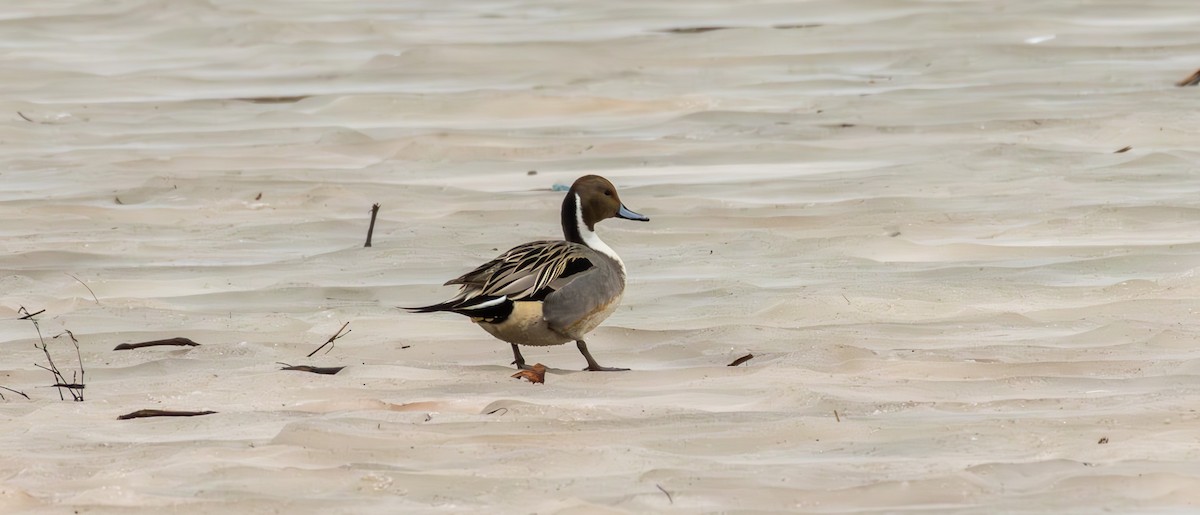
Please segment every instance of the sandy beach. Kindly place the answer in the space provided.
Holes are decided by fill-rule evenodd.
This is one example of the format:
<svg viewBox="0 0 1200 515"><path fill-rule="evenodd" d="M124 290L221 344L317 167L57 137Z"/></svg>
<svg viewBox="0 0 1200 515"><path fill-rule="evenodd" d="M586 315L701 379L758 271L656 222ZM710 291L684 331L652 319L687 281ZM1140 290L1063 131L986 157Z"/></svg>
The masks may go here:
<svg viewBox="0 0 1200 515"><path fill-rule="evenodd" d="M0 387L0 394L0 513L94 514L229 513L1194 513L1200 510L1200 150L1200 88L1174 86L1200 66L1200 11L1193 0L1012 2L907 0L717 1L514 1L54 0L5 4L0 14ZM510 349L458 315L413 315L397 308L442 301L455 291L441 284L520 242L560 237L558 185L595 172L614 181L625 203L652 222L605 221L597 230L629 268L623 305L587 341L597 359L631 372L590 373L574 345L526 348L525 358L550 368L542 385L511 378ZM67 380L79 365L67 329L80 341L85 401L61 400L23 307L32 313ZM216 411L206 416L117 420L140 409ZM186 337L201 345L113 351L117 344ZM280 370L281 364L347 367L335 376ZM362 247L373 203L382 204L371 249ZM328 351L305 357L347 322L350 331Z"/></svg>

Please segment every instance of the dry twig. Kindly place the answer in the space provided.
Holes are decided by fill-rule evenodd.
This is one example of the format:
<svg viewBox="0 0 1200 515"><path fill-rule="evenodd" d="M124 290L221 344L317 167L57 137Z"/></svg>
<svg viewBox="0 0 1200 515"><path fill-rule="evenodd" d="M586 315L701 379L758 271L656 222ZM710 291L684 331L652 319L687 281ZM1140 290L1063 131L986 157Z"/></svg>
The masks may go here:
<svg viewBox="0 0 1200 515"><path fill-rule="evenodd" d="M24 315L19 319L32 321L39 338L39 343L35 344L35 348L42 350L48 361L49 367L38 364L34 365L52 373L54 380L53 387L59 388L60 400L66 400L61 391L64 387L76 402L84 401L83 391L85 371L83 367L79 342L69 330L52 338L58 338L64 334L69 336L76 349L79 366L78 376L73 372L72 380L68 381L54 362L40 329L40 326L35 316L45 312L44 309L34 313L29 312L23 305L17 312Z"/></svg>
<svg viewBox="0 0 1200 515"><path fill-rule="evenodd" d="M181 337L136 343L124 343L114 347L113 351L120 350L128 350L154 346L198 346L201 345L187 338Z"/></svg>
<svg viewBox="0 0 1200 515"><path fill-rule="evenodd" d="M31 398L23 392L11 388L0 386L0 389L6 390L11 392L16 393L24 397L28 400ZM0 393L0 400L7 400L2 393Z"/></svg>
<svg viewBox="0 0 1200 515"><path fill-rule="evenodd" d="M673 496L664 488L661 485L657 484L655 486L666 495L670 504L673 504Z"/></svg>
<svg viewBox="0 0 1200 515"><path fill-rule="evenodd" d="M67 273L68 276L74 279L86 288L93 297L94 301L99 304L98 298L89 286L77 277L71 274Z"/></svg>
<svg viewBox="0 0 1200 515"><path fill-rule="evenodd" d="M140 418L161 417L184 417L199 416L218 413L214 411L178 411L150 409L143 409L127 414L119 416L118 420L124 420Z"/></svg>
<svg viewBox="0 0 1200 515"><path fill-rule="evenodd" d="M338 331L319 347L306 356L310 358L326 346L330 346L330 350L325 353L332 351L336 340L345 336L351 331L346 329L349 323L350 322L345 322Z"/></svg>
<svg viewBox="0 0 1200 515"><path fill-rule="evenodd" d="M375 203L372 207L371 212L371 216L366 241L363 247L372 247L372 242L373 232L375 225L377 215L381 207L379 203Z"/></svg>
<svg viewBox="0 0 1200 515"><path fill-rule="evenodd" d="M278 362L278 364L285 366L280 370L301 371L325 375L335 375L346 367L317 367L306 365L302 365L294 366L286 363Z"/></svg>

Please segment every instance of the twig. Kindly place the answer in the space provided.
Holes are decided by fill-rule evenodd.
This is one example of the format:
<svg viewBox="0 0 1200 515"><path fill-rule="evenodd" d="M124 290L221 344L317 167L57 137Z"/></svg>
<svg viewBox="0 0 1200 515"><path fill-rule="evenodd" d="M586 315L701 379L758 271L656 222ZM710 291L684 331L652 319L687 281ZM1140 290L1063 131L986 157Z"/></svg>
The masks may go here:
<svg viewBox="0 0 1200 515"><path fill-rule="evenodd" d="M38 348L44 352L50 365L50 369L37 363L35 366L52 372L56 384L65 383L66 381L57 370L40 330L40 326L34 316L45 312L45 308L35 313L30 313L23 305L18 309L18 313L24 313L21 320L28 320L32 322L38 334L40 345L35 343L35 348ZM60 400L65 400L61 388L59 388Z"/></svg>
<svg viewBox="0 0 1200 515"><path fill-rule="evenodd" d="M233 100L253 103L266 104L295 103L310 97L312 95L297 95L293 96L261 97L250 97L234 98Z"/></svg>
<svg viewBox="0 0 1200 515"><path fill-rule="evenodd" d="M307 355L306 357L311 357L321 350L327 345L331 347L326 353L333 350L334 342L348 334L350 331L345 329L350 322L346 322L341 327L336 334L332 336L324 343L319 347Z"/></svg>
<svg viewBox="0 0 1200 515"><path fill-rule="evenodd" d="M0 389L6 390L11 392L16 393L24 397L28 400L31 398L23 392L11 388L0 386ZM0 394L0 400L6 400L2 394Z"/></svg>
<svg viewBox="0 0 1200 515"><path fill-rule="evenodd" d="M655 486L667 496L669 503L673 505L673 497L670 492L669 492L660 485L656 484Z"/></svg>
<svg viewBox="0 0 1200 515"><path fill-rule="evenodd" d="M69 273L65 274L70 276L86 288L93 297L94 301L99 304L98 298L89 286L77 277Z"/></svg>
<svg viewBox="0 0 1200 515"><path fill-rule="evenodd" d="M33 320L33 317L41 314L47 311L44 309L34 313L29 313L23 306L19 308L18 313L24 312L26 314L18 319L23 320Z"/></svg>
<svg viewBox="0 0 1200 515"><path fill-rule="evenodd" d="M22 320L29 320L34 326L39 338L39 343L35 344L35 348L42 350L48 361L49 367L36 364L34 365L51 372L54 379L53 387L59 388L60 400L66 400L62 393L62 388L66 388L76 402L84 401L83 390L83 378L85 374L78 340L74 336L69 330L52 338L57 338L65 334L69 335L76 349L80 368L78 381L75 380L74 373L72 381L68 381L54 362L40 329L40 325L34 316L45 312L44 309L35 313L31 313L23 306L18 309L18 313L23 313Z"/></svg>
<svg viewBox="0 0 1200 515"><path fill-rule="evenodd" d="M840 423L840 417L837 410L834 410L833 412L835 416L835 420L839 423Z"/></svg>
<svg viewBox="0 0 1200 515"><path fill-rule="evenodd" d="M20 117L26 121L32 123L36 123L31 119L18 110L17 113Z"/></svg>
<svg viewBox="0 0 1200 515"><path fill-rule="evenodd" d="M694 34L731 29L736 27L718 26L698 26L694 27L684 27L663 29L658 32L678 34Z"/></svg>
<svg viewBox="0 0 1200 515"><path fill-rule="evenodd" d="M179 337L136 343L124 343L114 347L113 351L120 350L128 350L154 346L198 346L201 345L187 338Z"/></svg>
<svg viewBox="0 0 1200 515"><path fill-rule="evenodd" d="M371 215L368 232L366 240L364 247L372 247L372 242L373 232L375 225L376 220L380 207L380 203L374 203L371 210Z"/></svg>
<svg viewBox="0 0 1200 515"><path fill-rule="evenodd" d="M740 365L753 358L753 354L748 354L739 358L738 358L726 366L733 367Z"/></svg>
<svg viewBox="0 0 1200 515"><path fill-rule="evenodd" d="M291 371L302 371L325 375L335 375L346 367L317 367L306 365L302 365L294 366L286 363L278 362L277 363L285 366L280 370Z"/></svg>
<svg viewBox="0 0 1200 515"><path fill-rule="evenodd" d="M78 395L73 394L75 400L81 402L84 400L82 390L84 389L85 377L85 370L83 365L79 343L73 332L65 328L63 333L62 333L53 337L55 340L65 334L70 338L77 352L77 359L79 366L79 379L77 388L73 387L71 388L79 390Z"/></svg>
<svg viewBox="0 0 1200 515"><path fill-rule="evenodd" d="M218 413L214 411L178 411L150 409L143 409L127 414L119 416L118 420L124 420L140 418L161 417L184 417L199 416Z"/></svg>

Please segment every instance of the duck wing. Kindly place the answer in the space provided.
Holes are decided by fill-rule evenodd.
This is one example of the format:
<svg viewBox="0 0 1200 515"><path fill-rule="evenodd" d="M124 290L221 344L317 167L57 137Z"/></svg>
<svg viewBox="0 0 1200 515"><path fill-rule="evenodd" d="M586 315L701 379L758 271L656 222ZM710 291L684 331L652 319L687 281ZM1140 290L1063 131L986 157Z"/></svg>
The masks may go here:
<svg viewBox="0 0 1200 515"><path fill-rule="evenodd" d="M470 316L493 319L506 317L511 311L513 301L532 301L541 300L567 283L571 277L595 266L589 258L590 252L585 246L561 240L531 242L517 246L461 276L446 282L445 285L460 285L460 293L448 301L434 305L410 309L416 312L450 311Z"/></svg>

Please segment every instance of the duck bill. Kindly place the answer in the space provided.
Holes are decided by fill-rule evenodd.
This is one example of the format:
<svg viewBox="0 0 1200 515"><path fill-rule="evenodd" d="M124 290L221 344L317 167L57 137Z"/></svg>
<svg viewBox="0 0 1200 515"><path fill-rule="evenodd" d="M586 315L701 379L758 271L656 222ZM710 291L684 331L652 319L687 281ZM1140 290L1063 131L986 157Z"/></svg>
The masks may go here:
<svg viewBox="0 0 1200 515"><path fill-rule="evenodd" d="M627 208L622 204L618 210L617 217L629 220L642 221L649 221L649 218L641 214L632 211Z"/></svg>

